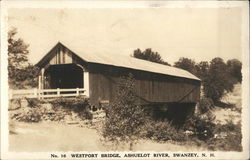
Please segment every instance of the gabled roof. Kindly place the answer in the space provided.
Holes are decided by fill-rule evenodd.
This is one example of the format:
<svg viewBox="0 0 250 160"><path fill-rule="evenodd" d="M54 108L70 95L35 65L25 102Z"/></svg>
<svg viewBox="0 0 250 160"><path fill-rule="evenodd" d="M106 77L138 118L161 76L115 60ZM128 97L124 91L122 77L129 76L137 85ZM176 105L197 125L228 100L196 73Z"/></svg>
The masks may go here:
<svg viewBox="0 0 250 160"><path fill-rule="evenodd" d="M75 44L70 43L72 44L71 45L67 44L65 45L60 42L58 42L51 50L52 50L58 46L61 45L67 48L72 51L75 55L79 57L83 60L90 63L96 63L115 66L128 68L145 71L162 74L178 77L180 77L197 80L199 81L201 80L189 72L185 70L174 67L169 66L144 60L138 59L131 56L120 55L93 53L95 54L87 53L84 51L84 47L82 45L78 46ZM37 66L41 66L45 61L51 57L52 57L52 52L50 51L37 63Z"/></svg>

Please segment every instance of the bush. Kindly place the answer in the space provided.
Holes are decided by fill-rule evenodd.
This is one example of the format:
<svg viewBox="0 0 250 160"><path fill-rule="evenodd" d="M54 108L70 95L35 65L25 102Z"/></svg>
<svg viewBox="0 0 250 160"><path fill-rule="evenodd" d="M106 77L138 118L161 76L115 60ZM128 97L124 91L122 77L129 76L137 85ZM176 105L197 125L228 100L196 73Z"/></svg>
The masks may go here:
<svg viewBox="0 0 250 160"><path fill-rule="evenodd" d="M235 124L231 121L230 121L223 125L217 124L215 130L216 136L214 137L209 141L208 142L208 148L211 150L231 151L242 151L242 147L241 143L242 141L241 124Z"/></svg>
<svg viewBox="0 0 250 160"><path fill-rule="evenodd" d="M214 104L212 99L211 98L203 97L202 97L199 102L198 105L198 113L200 114L204 114L210 111L214 108Z"/></svg>
<svg viewBox="0 0 250 160"><path fill-rule="evenodd" d="M208 149L215 151L242 151L241 141L242 137L241 135L230 133L229 132L225 138L215 138L211 139L208 143Z"/></svg>
<svg viewBox="0 0 250 160"><path fill-rule="evenodd" d="M23 118L22 121L27 122L37 122L41 121L41 116L42 116L41 112L38 111L40 110L35 109L31 109L27 111L29 112L25 113L28 115L21 117Z"/></svg>
<svg viewBox="0 0 250 160"><path fill-rule="evenodd" d="M227 132L236 132L241 130L241 125L240 123L236 124L234 124L232 120L227 120L227 123L222 125L220 124L216 125L216 130L215 128L216 133Z"/></svg>
<svg viewBox="0 0 250 160"><path fill-rule="evenodd" d="M23 107L18 110L14 113L12 113L11 118L19 121L28 122L38 122L44 120L58 121L65 120L67 115L70 119L74 120L75 118L88 119L93 119L93 115L92 114L89 110L89 105L88 100L87 100L80 97L72 99L66 98L61 98L55 99L50 102L45 102L41 100L31 98L27 98L28 105L27 107ZM76 113L77 114L73 114L72 111Z"/></svg>
<svg viewBox="0 0 250 160"><path fill-rule="evenodd" d="M55 110L57 110L62 107L62 109L65 109L69 111L73 111L78 114L79 117L83 119L93 119L93 115L92 114L89 110L90 106L89 101L90 100L83 97L77 97L75 98L58 98L50 102L53 106Z"/></svg>
<svg viewBox="0 0 250 160"><path fill-rule="evenodd" d="M27 108L23 109L18 113L13 114L11 117L13 119L15 119L22 122L38 122L42 120L42 112L37 108Z"/></svg>
<svg viewBox="0 0 250 160"><path fill-rule="evenodd" d="M195 137L199 139L199 140L206 141L213 137L214 135L215 129L215 125L213 122L215 118L211 111L214 106L213 100L210 98L204 97L200 99L196 113L185 122L183 126L183 129L191 132L193 137Z"/></svg>
<svg viewBox="0 0 250 160"><path fill-rule="evenodd" d="M84 110L83 112L78 115L83 119L86 119L84 118L91 120L93 119L93 114L88 110Z"/></svg>
<svg viewBox="0 0 250 160"><path fill-rule="evenodd" d="M42 101L36 98L24 98L27 100L28 104L28 106L32 108L39 107Z"/></svg>
<svg viewBox="0 0 250 160"><path fill-rule="evenodd" d="M134 88L135 90L135 81L132 74L129 74L128 77L122 77L119 82L117 88L117 96L114 102L105 108L107 117L104 125L102 131L102 135L106 141L111 141L116 143L125 142L129 142L130 144L130 148L128 149L132 150L133 146L133 142L134 143L138 140L140 136L140 132L145 120L145 116L144 111L142 106L136 105L136 98Z"/></svg>
<svg viewBox="0 0 250 160"><path fill-rule="evenodd" d="M142 132L141 133L142 138L149 138L158 142L164 142L169 140L176 141L185 141L187 140L187 136L184 132L183 130L177 130L170 122L166 121L163 122L163 121L156 122L152 120L147 123L146 123Z"/></svg>
<svg viewBox="0 0 250 160"><path fill-rule="evenodd" d="M65 108L68 109L78 112L80 112L86 110L90 108L89 100L83 97L69 98L64 98L60 97L60 98L55 99L52 101L50 101L51 105L52 103L54 107L60 107L60 106Z"/></svg>
<svg viewBox="0 0 250 160"><path fill-rule="evenodd" d="M206 141L213 137L214 137L215 129L215 125L213 122L214 118L215 118L210 111L205 114L201 114L197 113L192 117L188 120L186 122L183 127L184 130L187 130L192 132L193 133L192 136L196 137L200 140Z"/></svg>
<svg viewBox="0 0 250 160"><path fill-rule="evenodd" d="M20 98L18 99L11 99L9 102L9 108L7 109L12 110L13 110L17 109L21 107L21 99Z"/></svg>

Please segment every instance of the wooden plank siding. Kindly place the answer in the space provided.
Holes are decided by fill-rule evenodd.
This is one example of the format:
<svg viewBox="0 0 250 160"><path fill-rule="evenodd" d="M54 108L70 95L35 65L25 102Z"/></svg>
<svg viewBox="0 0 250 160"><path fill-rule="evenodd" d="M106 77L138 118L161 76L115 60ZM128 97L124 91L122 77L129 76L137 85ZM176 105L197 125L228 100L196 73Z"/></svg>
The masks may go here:
<svg viewBox="0 0 250 160"><path fill-rule="evenodd" d="M126 68L110 66L106 65L98 64L90 64L89 68L90 102L96 106L100 100L109 100L110 102L114 101L116 93L116 86L120 76L126 75L131 72L135 78L136 94L139 100L139 104L158 103L172 102L189 103L195 103L199 100L200 92L200 82L188 79L164 75L142 71L134 70Z"/></svg>
<svg viewBox="0 0 250 160"><path fill-rule="evenodd" d="M60 45L57 45L57 46L51 49L48 54L40 63L41 63L40 66L44 66L45 69L49 67L49 65L64 64L72 64L72 63L76 64L80 64L80 65L85 67L86 63L78 56L69 49L64 46Z"/></svg>
<svg viewBox="0 0 250 160"><path fill-rule="evenodd" d="M73 63L73 61L75 58L74 59L72 53L69 52L72 52L67 49L61 46L55 49L57 50L53 51L56 52L52 58L50 59L49 64L53 65L58 64L68 64Z"/></svg>
<svg viewBox="0 0 250 160"><path fill-rule="evenodd" d="M88 62L83 59L66 47L59 42L55 47L51 49L45 57L37 64L41 69L46 71L51 65L74 64L80 65L83 69L84 73L89 73L88 76L89 89L85 92L89 93L90 103L93 105L98 105L100 101L107 100L110 102L114 101L116 94L116 87L120 77L129 74L127 73L132 73L136 80L135 85L136 89L136 94L139 100L139 104L158 103L177 103L195 103L199 100L200 96L200 81L196 79L172 76L166 74L156 73L129 68L110 65L98 63Z"/></svg>

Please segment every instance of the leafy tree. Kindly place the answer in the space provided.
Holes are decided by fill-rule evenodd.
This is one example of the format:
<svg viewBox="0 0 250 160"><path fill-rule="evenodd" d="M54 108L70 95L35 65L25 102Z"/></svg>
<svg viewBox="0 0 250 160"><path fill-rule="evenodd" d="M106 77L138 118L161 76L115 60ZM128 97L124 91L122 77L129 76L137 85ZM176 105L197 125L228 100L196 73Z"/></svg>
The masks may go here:
<svg viewBox="0 0 250 160"><path fill-rule="evenodd" d="M215 102L219 101L227 92L229 92L233 90L233 82L231 77L227 69L227 66L223 60L223 59L216 57L218 58L214 58L210 63L210 65L208 73L204 78L203 76L204 93L206 97L210 98Z"/></svg>
<svg viewBox="0 0 250 160"><path fill-rule="evenodd" d="M144 51L143 52L139 49L134 50L133 56L136 58L146 60L153 62L162 64L170 66L170 64L166 62L161 58L160 54L157 53L159 52L154 52L150 49L152 48L149 48Z"/></svg>
<svg viewBox="0 0 250 160"><path fill-rule="evenodd" d="M232 60L228 60L227 63L227 67L229 71L229 75L230 74L232 78L234 78L235 83L240 82L241 84L242 80L242 75L241 71L242 67L242 64L239 60L235 59L230 59Z"/></svg>
<svg viewBox="0 0 250 160"><path fill-rule="evenodd" d="M206 61L201 61L201 62L195 65L195 69L196 75L197 76L201 79L204 79L202 78L207 77L209 71L209 67L210 67L208 62Z"/></svg>
<svg viewBox="0 0 250 160"><path fill-rule="evenodd" d="M196 73L195 66L195 61L191 59L182 57L183 58L180 58L176 63L175 61L174 67L176 67L189 71L189 72L194 74Z"/></svg>
<svg viewBox="0 0 250 160"><path fill-rule="evenodd" d="M204 87L204 91L205 97L210 98L215 102L219 101L226 93L232 91L234 82L235 82L231 75L235 72L234 77L240 77L240 76L236 74L240 69L240 63L235 61L231 62L231 61L227 64L219 57L212 59L209 64L207 61L201 61L200 63L196 64L194 60L187 58L182 57L176 62L175 62L174 66L180 68L184 69L194 74L200 78Z"/></svg>
<svg viewBox="0 0 250 160"><path fill-rule="evenodd" d="M18 33L16 28L12 28L8 33L8 68L9 84L11 88L20 88L33 87L37 86L37 78L39 71L35 66L31 65L28 61L28 57L29 51L28 49L29 45L24 42L21 38L17 38L14 36Z"/></svg>
<svg viewBox="0 0 250 160"><path fill-rule="evenodd" d="M145 113L142 107L138 105L136 105L135 86L135 81L132 74L130 74L126 77L122 77L117 87L117 96L115 101L106 108L106 111L107 115L102 134L105 139L114 142L118 143L121 142L125 142L130 143L130 150L134 149L133 148L133 144L138 140L140 136L140 132L145 120Z"/></svg>
<svg viewBox="0 0 250 160"><path fill-rule="evenodd" d="M8 33L8 57L9 67L20 68L18 69L28 66L28 60L27 56L29 52L28 49L29 45L25 44L25 42L21 39L20 38L16 39L15 36L17 34L17 30L16 28L12 28Z"/></svg>

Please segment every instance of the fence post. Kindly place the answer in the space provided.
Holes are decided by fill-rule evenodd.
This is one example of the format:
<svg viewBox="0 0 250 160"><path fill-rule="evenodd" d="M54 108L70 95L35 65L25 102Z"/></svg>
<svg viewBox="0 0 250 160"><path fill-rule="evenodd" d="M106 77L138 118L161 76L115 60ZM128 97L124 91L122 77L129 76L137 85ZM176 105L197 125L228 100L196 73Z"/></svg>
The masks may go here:
<svg viewBox="0 0 250 160"><path fill-rule="evenodd" d="M60 91L58 87L57 89L57 95L59 98L60 95Z"/></svg>
<svg viewBox="0 0 250 160"><path fill-rule="evenodd" d="M40 99L40 89L38 89L37 92L37 98Z"/></svg>
<svg viewBox="0 0 250 160"><path fill-rule="evenodd" d="M79 88L76 88L76 93L78 97L79 95Z"/></svg>
<svg viewBox="0 0 250 160"><path fill-rule="evenodd" d="M42 86L41 85L41 75L39 75L38 80L38 87L40 90Z"/></svg>
<svg viewBox="0 0 250 160"><path fill-rule="evenodd" d="M40 93L41 97L40 95L41 99L44 99L44 95L45 91L44 93L44 88L41 88Z"/></svg>

